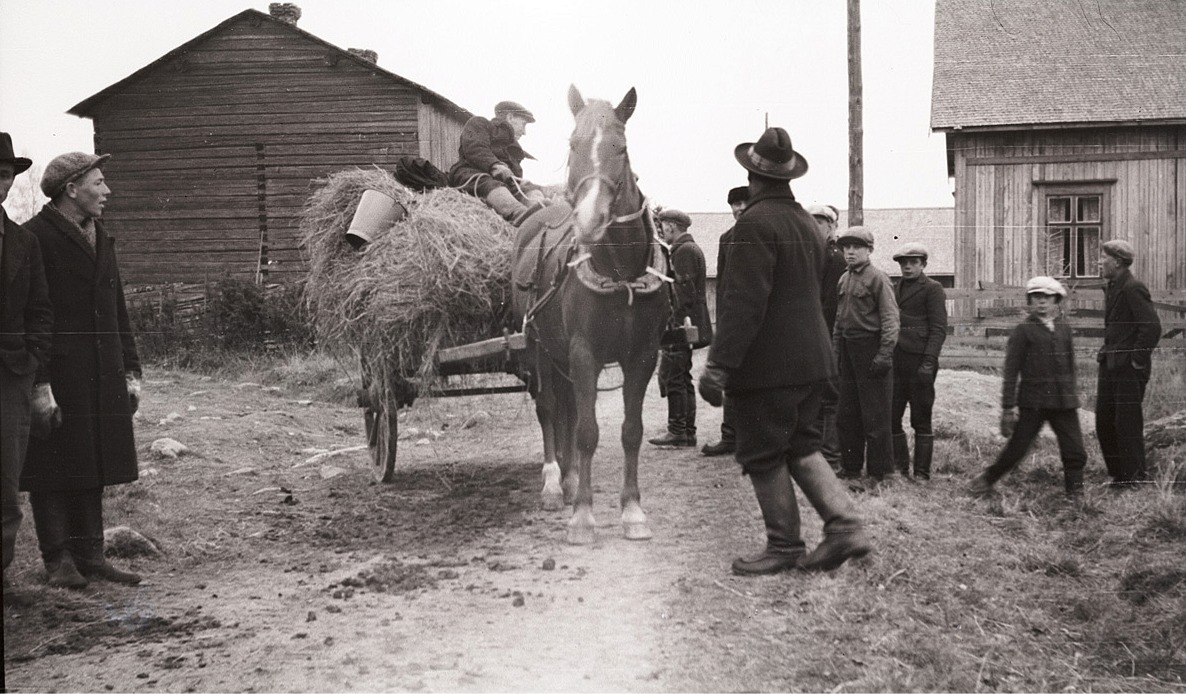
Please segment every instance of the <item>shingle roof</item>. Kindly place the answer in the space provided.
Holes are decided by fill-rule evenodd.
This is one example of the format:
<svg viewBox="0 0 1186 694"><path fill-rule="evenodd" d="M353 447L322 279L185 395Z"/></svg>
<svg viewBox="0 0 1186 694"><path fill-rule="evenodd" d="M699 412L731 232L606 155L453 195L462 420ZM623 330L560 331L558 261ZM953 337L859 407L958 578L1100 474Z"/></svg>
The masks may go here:
<svg viewBox="0 0 1186 694"><path fill-rule="evenodd" d="M1186 2L1178 0L936 0L934 68L931 125L934 130L996 126L1186 121Z"/></svg>
<svg viewBox="0 0 1186 694"><path fill-rule="evenodd" d="M334 45L293 25L286 23L257 10L249 9L241 12L167 53L134 73L91 96L69 109L68 113L81 117L90 117L98 104L127 85L147 75L160 65L177 55L185 53L207 38L220 32L241 20L249 17L271 22L339 53L343 59L354 61L383 76L416 89L440 103L442 108L460 122L468 120L473 114L437 93L413 81L391 72L347 50Z"/></svg>
<svg viewBox="0 0 1186 694"><path fill-rule="evenodd" d="M927 246L929 256L927 270L929 274L954 274L955 262L954 221L954 208L894 208L890 209L868 209L864 211L864 225L875 234L875 251L871 260L877 267L895 276L900 274L900 267L892 259L893 252L905 242L920 242ZM692 221L689 231L705 255L708 277L715 277L720 236L734 224L731 213L689 213ZM841 209L838 227L841 231L848 226L848 212Z"/></svg>

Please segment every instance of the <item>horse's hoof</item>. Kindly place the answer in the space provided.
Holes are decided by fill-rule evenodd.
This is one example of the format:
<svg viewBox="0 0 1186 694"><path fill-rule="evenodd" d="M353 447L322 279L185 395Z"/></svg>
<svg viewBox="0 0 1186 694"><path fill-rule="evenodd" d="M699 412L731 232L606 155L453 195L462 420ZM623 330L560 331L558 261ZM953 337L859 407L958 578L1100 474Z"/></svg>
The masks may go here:
<svg viewBox="0 0 1186 694"><path fill-rule="evenodd" d="M562 510L566 505L563 494L559 492L551 493L546 488L541 494L541 499L544 510L549 511L553 511Z"/></svg>
<svg viewBox="0 0 1186 694"><path fill-rule="evenodd" d="M553 462L543 466L543 474L544 484L541 494L542 503L545 510L553 511L562 509L565 505L564 495L561 486L561 477L559 465Z"/></svg>
<svg viewBox="0 0 1186 694"><path fill-rule="evenodd" d="M567 538L568 544L581 545L592 544L596 538L595 534L596 522L590 506L575 506L573 514L568 524Z"/></svg>
<svg viewBox="0 0 1186 694"><path fill-rule="evenodd" d="M624 536L626 540L641 541L653 539L653 534L649 528L645 523L623 523L623 530Z"/></svg>

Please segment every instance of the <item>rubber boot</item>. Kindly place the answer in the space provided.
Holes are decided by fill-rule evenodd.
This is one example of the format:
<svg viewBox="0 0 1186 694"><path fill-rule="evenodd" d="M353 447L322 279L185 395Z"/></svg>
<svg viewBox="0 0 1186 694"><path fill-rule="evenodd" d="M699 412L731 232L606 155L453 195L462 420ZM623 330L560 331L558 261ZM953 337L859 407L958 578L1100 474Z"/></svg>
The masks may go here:
<svg viewBox="0 0 1186 694"><path fill-rule="evenodd" d="M904 433L896 433L892 435L892 445L895 469L904 477L909 477L910 473L910 453L906 434Z"/></svg>
<svg viewBox="0 0 1186 694"><path fill-rule="evenodd" d="M53 557L45 559L45 563L47 574L47 584L52 587L79 589L87 587L88 581L78 570L69 551L63 549Z"/></svg>
<svg viewBox="0 0 1186 694"><path fill-rule="evenodd" d="M832 571L848 560L862 557L872 552L872 544L863 529L862 524L848 495L822 454L816 453L792 462L790 469L793 478L824 522L824 538L817 547L800 559L798 567L806 571Z"/></svg>
<svg viewBox="0 0 1186 694"><path fill-rule="evenodd" d="M767 537L766 549L759 554L734 560L731 571L738 575L769 575L796 568L798 559L804 554L805 546L800 537L800 524L795 492L787 466L779 465L772 470L750 474L756 497L763 516Z"/></svg>
<svg viewBox="0 0 1186 694"><path fill-rule="evenodd" d="M933 451L934 439L933 435L915 434L915 440L914 463L914 478L918 480L925 481L930 480L931 476L931 466L933 455Z"/></svg>
<svg viewBox="0 0 1186 694"><path fill-rule="evenodd" d="M1080 500L1083 496L1083 470L1076 470L1064 469L1065 495L1070 500Z"/></svg>
<svg viewBox="0 0 1186 694"><path fill-rule="evenodd" d="M525 217L528 208L513 195L510 190L501 186L489 191L484 200L492 209L509 222L517 226Z"/></svg>

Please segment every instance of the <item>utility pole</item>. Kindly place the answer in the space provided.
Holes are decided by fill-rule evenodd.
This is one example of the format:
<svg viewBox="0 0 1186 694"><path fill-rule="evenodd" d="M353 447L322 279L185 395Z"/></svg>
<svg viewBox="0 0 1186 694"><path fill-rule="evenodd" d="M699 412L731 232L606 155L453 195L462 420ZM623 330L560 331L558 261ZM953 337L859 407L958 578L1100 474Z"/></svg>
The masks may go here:
<svg viewBox="0 0 1186 694"><path fill-rule="evenodd" d="M848 45L849 107L849 183L848 206L848 226L863 226L863 91L861 62L860 13L860 0L848 0L847 9Z"/></svg>

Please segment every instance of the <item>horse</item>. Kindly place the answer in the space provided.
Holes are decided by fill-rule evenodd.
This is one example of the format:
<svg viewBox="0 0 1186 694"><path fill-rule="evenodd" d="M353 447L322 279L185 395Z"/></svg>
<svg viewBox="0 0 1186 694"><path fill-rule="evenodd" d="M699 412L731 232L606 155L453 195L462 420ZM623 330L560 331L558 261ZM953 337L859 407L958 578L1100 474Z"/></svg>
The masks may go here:
<svg viewBox="0 0 1186 694"><path fill-rule="evenodd" d="M569 86L568 101L576 122L570 141L565 200L528 219L519 230L514 250L512 298L513 315L526 332L526 363L532 366L531 387L543 439L544 455L542 501L545 509L558 510L572 502L573 510L567 529L567 542L584 545L596 541L592 486L592 460L600 438L596 410L598 376L607 364L620 365L625 413L620 435L625 461L620 501L623 534L629 540L645 540L653 537L641 504L637 473L639 451L643 434L642 407L645 392L656 365L661 336L671 317L666 258L656 237L653 219L632 172L626 147L625 124L634 111L638 99L633 87L616 107L601 99L585 101L575 86Z"/></svg>

